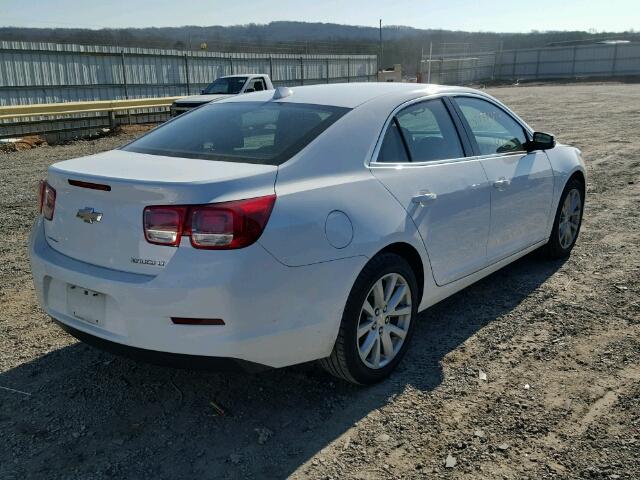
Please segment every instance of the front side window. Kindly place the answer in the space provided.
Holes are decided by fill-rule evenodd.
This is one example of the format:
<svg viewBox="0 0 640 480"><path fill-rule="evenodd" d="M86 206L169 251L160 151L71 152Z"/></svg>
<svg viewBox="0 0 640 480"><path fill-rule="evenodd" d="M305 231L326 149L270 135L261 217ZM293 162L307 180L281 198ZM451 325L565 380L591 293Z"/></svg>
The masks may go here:
<svg viewBox="0 0 640 480"><path fill-rule="evenodd" d="M424 162L464 157L464 153L455 127L447 110L441 100L437 99L414 104L404 109L398 113L388 128L385 137L378 159L379 162L403 161ZM397 152L401 149L406 149L405 161L401 155ZM400 158L400 160L392 160L392 153L396 158Z"/></svg>
<svg viewBox="0 0 640 480"><path fill-rule="evenodd" d="M469 97L456 97L455 99L474 136L481 155L487 155L523 151L526 138L523 128L514 119L501 109L487 101L481 99Z"/></svg>
<svg viewBox="0 0 640 480"><path fill-rule="evenodd" d="M180 116L125 146L123 150L156 155L246 163L278 165L289 159L350 110L340 107L282 102L239 102L237 103L212 103Z"/></svg>
<svg viewBox="0 0 640 480"><path fill-rule="evenodd" d="M216 80L212 83L207 86L203 92L203 94L238 94L242 89L248 77L227 77L225 78L220 78Z"/></svg>

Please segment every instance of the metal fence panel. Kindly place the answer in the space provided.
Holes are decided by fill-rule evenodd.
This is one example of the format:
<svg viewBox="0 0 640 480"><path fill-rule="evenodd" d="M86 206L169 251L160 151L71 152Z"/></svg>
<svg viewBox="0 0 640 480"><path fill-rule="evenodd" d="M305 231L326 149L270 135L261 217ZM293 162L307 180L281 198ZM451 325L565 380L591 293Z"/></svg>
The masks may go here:
<svg viewBox="0 0 640 480"><path fill-rule="evenodd" d="M563 48L540 49L541 54L540 61L542 63L546 63L559 62L564 63L571 62L575 53L577 47Z"/></svg>
<svg viewBox="0 0 640 480"><path fill-rule="evenodd" d="M340 81L375 81L378 58L374 55L316 55L264 54L162 50L158 49L71 45L30 42L4 42L0 43L0 105L15 105L59 102L173 96L199 93L206 85L220 76L245 73L269 73L275 85L296 85Z"/></svg>
<svg viewBox="0 0 640 480"><path fill-rule="evenodd" d="M432 65L432 80L438 83L447 83L458 84L480 82L492 80L542 80L558 78L610 77L640 75L640 43L619 44L602 44L517 50L475 54L434 58Z"/></svg>
<svg viewBox="0 0 640 480"><path fill-rule="evenodd" d="M638 59L617 59L615 64L615 68L613 74L617 76L632 75L640 75L640 72L638 66Z"/></svg>
<svg viewBox="0 0 640 480"><path fill-rule="evenodd" d="M549 62L541 63L540 66L537 78L545 79L554 78L571 77L574 73L574 66L572 61L566 62L560 62L556 61L554 62ZM509 77L503 77L503 79L507 79Z"/></svg>

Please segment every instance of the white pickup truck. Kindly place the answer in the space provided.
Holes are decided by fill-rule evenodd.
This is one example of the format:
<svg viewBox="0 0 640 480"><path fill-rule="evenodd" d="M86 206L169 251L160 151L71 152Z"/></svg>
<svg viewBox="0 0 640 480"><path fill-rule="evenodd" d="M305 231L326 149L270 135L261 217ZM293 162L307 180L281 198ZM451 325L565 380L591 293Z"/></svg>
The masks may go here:
<svg viewBox="0 0 640 480"><path fill-rule="evenodd" d="M202 90L201 95L190 96L182 98L174 102L171 107L171 117L176 116L207 103L224 99L235 95L257 91L270 90L274 89L269 76L265 74L240 74L221 77L217 79Z"/></svg>

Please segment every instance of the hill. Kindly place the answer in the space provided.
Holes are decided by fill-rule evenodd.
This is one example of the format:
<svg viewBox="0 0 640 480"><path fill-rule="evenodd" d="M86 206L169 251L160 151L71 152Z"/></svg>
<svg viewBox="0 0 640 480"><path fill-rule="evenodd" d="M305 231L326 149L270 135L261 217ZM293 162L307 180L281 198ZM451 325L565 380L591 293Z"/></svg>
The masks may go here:
<svg viewBox="0 0 640 480"><path fill-rule="evenodd" d="M92 29L0 27L0 40L9 40L166 48L187 49L198 49L204 42L210 51L234 51L308 53L379 53L379 29L374 27L333 24L284 21L276 21L266 24L253 24L230 26L187 26L155 28ZM469 32L432 29L420 29L404 26L385 26L383 30L384 50L383 61L385 65L401 62L409 71L414 68L422 49L428 50L430 42L434 42L434 55L449 54L466 54L476 52L537 47L565 42L585 42L616 38L621 38L640 41L640 33L631 32L619 33L597 33L578 31L513 33Z"/></svg>

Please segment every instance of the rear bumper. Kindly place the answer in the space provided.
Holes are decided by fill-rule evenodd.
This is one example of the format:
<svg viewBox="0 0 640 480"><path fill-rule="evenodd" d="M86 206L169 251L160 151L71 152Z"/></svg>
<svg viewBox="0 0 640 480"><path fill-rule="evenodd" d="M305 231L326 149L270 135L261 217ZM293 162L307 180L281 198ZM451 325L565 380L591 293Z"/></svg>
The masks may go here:
<svg viewBox="0 0 640 480"><path fill-rule="evenodd" d="M38 219L33 229L30 240L30 254L34 283L40 304L49 315L62 324L82 334L126 347L182 355L235 359L273 367L282 367L328 356L334 344L346 299L357 275L366 261L366 257L356 257L301 267L287 267L277 261L258 244L236 251L212 251L198 250L182 245L167 265L154 276L128 273L95 266L65 256L51 248L45 239L42 219ZM74 316L67 297L68 284L103 293L105 300L100 323L96 325ZM174 325L170 317L221 318L226 323L222 326Z"/></svg>
<svg viewBox="0 0 640 480"><path fill-rule="evenodd" d="M82 342L113 354L157 365L191 369L225 371L242 371L254 373L268 369L269 367L251 362L229 358L171 353L145 349L130 346L110 341L74 328L53 318L54 322L71 335Z"/></svg>

